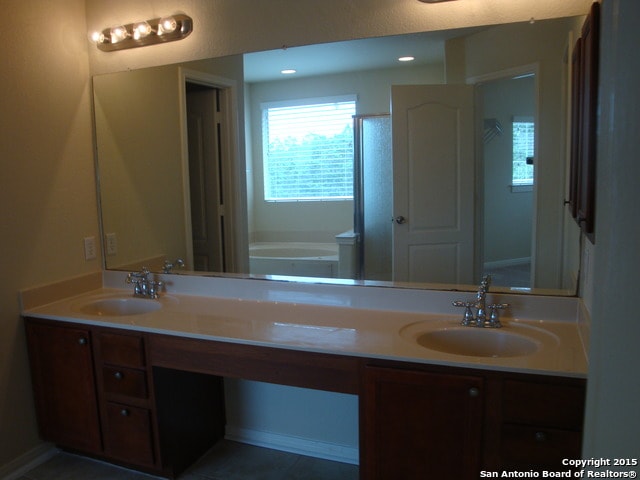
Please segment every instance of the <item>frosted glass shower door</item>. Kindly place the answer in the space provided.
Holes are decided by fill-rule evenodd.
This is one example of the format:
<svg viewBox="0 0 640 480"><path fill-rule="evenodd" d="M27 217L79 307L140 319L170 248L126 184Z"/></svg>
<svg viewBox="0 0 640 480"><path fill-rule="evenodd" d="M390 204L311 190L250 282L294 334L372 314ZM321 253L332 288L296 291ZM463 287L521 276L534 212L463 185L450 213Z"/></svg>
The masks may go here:
<svg viewBox="0 0 640 480"><path fill-rule="evenodd" d="M359 237L359 278L370 280L391 280L392 266L392 160L391 123L390 114L369 116L356 116L355 123L356 178L354 191L355 199L355 230Z"/></svg>

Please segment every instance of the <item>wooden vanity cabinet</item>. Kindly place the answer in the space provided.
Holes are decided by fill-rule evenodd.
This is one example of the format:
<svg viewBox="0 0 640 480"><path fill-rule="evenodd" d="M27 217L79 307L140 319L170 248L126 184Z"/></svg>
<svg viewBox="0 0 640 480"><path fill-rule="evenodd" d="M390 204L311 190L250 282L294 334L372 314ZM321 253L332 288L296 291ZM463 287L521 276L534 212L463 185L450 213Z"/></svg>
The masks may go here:
<svg viewBox="0 0 640 480"><path fill-rule="evenodd" d="M151 367L146 349L147 337L140 332L29 318L25 318L37 418L42 438L68 450L76 451L129 467L172 478L189 466L224 435L224 406L223 385L221 377Z"/></svg>
<svg viewBox="0 0 640 480"><path fill-rule="evenodd" d="M95 385L92 349L92 334L90 329L77 326L63 326L27 321L26 330L36 410L40 432L43 438L60 446L88 453L99 453L102 449L102 443L98 407Z"/></svg>
<svg viewBox="0 0 640 480"><path fill-rule="evenodd" d="M150 396L152 388L146 365L143 336L138 332L116 332L109 330L96 329L94 336L94 356L96 363L96 373L104 443L104 454L113 459L138 466L155 467L157 455L154 436L152 403Z"/></svg>
<svg viewBox="0 0 640 480"><path fill-rule="evenodd" d="M498 464L501 468L520 470L526 469L551 470L562 470L561 460L567 458L580 458L585 395L584 381L579 380L548 377L541 379L532 376L526 380L519 378L507 378L502 381L502 392L500 406L500 435L498 451Z"/></svg>
<svg viewBox="0 0 640 480"><path fill-rule="evenodd" d="M355 394L360 400L360 478L364 480L410 479L477 480L481 471L566 470L561 463L562 458L580 458L586 382L581 379L382 360L225 343L27 318L26 325L38 419L43 438L64 447L166 477L175 477L194 462L224 435L224 400L222 375Z"/></svg>
<svg viewBox="0 0 640 480"><path fill-rule="evenodd" d="M478 479L481 471L526 470L567 470L560 462L565 458L580 458L585 395L585 380L579 379L422 365L378 363L366 367L361 405L361 478L369 480L395 478L410 480L430 478L458 480Z"/></svg>
<svg viewBox="0 0 640 480"><path fill-rule="evenodd" d="M482 449L483 377L467 375L455 375L425 371L372 367L365 368L364 413L361 464L361 478L371 480L404 479L478 479Z"/></svg>

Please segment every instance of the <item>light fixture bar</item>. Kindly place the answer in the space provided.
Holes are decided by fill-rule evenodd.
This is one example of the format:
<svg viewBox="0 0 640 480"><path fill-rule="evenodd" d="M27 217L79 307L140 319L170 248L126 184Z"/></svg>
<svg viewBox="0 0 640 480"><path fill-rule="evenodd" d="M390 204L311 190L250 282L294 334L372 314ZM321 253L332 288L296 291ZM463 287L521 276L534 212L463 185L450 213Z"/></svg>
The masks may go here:
<svg viewBox="0 0 640 480"><path fill-rule="evenodd" d="M93 33L92 37L99 50L107 52L170 42L185 38L193 31L193 21L189 16L182 14L177 14L172 16L164 17L105 29L101 32Z"/></svg>

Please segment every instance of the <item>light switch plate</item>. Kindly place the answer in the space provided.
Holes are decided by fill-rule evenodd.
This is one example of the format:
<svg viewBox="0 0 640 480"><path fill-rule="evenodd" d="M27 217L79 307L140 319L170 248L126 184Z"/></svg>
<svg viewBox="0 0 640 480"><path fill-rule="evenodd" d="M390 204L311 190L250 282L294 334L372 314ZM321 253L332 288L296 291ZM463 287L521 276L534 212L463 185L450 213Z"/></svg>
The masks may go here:
<svg viewBox="0 0 640 480"><path fill-rule="evenodd" d="M117 238L116 233L109 233L105 235L106 256L107 255L108 255L112 256L117 254Z"/></svg>

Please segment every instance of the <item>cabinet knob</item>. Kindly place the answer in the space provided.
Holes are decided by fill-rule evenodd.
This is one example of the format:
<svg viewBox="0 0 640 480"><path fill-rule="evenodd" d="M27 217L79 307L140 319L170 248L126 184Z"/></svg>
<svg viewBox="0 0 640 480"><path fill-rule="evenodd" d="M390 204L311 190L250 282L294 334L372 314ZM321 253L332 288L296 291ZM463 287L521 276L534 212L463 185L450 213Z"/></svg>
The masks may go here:
<svg viewBox="0 0 640 480"><path fill-rule="evenodd" d="M114 377L118 380L121 380L123 377L123 373L119 371L117 371L114 373Z"/></svg>
<svg viewBox="0 0 640 480"><path fill-rule="evenodd" d="M473 387L471 388L470 388L468 392L470 397L475 398L479 396L480 394L479 388Z"/></svg>
<svg viewBox="0 0 640 480"><path fill-rule="evenodd" d="M81 337L78 339L78 343L81 345L86 345L87 343L87 339L83 337Z"/></svg>
<svg viewBox="0 0 640 480"><path fill-rule="evenodd" d="M123 408L120 412L121 416L122 416L126 417L130 415L130 413L128 409Z"/></svg>
<svg viewBox="0 0 640 480"><path fill-rule="evenodd" d="M535 433L535 440L538 442L543 442L547 440L547 438L548 438L546 433L542 431L539 431Z"/></svg>

